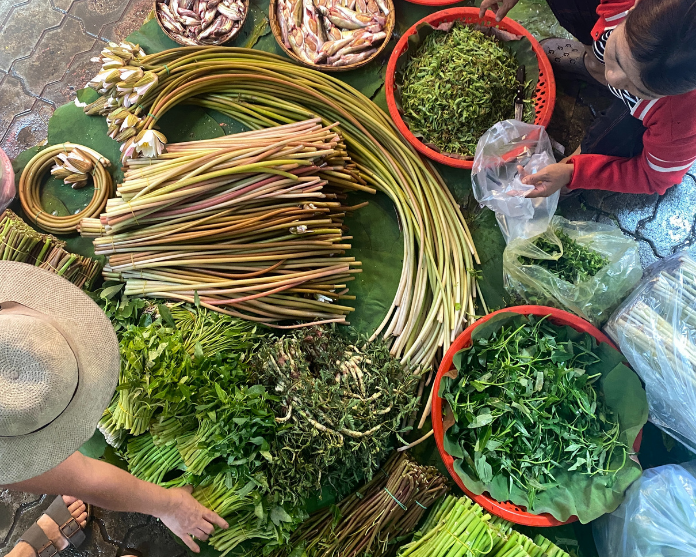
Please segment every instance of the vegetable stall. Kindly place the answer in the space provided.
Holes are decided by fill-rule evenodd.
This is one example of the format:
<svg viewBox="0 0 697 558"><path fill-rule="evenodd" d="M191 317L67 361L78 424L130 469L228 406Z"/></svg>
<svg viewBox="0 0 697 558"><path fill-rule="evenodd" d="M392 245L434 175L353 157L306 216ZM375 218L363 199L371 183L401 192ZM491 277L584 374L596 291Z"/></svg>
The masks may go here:
<svg viewBox="0 0 697 558"><path fill-rule="evenodd" d="M0 256L46 266L93 293L114 325L123 354L119 386L87 451L118 464L140 478L169 487L193 484L195 498L227 519L231 527L210 537L209 553L258 555L545 556L588 555L589 522L619 506L625 489L642 474L636 455L646 417L646 396L638 378L607 339L540 317L504 313L484 324L476 320L510 304L502 275L504 243L492 213L474 207L469 171L445 166L420 156L391 121L384 82L393 26L398 35L435 9L402 2L363 2L367 15L319 2L307 46L297 36L303 0L270 2L221 2L181 5L156 3L157 15L121 44L108 44L98 59L101 68L73 103L57 109L49 124L49 148L32 148L14 160L15 174L28 180L18 199L0 219ZM512 118L517 97L529 122L534 119L535 80L520 81L516 53L535 58L525 41L456 25L430 31L399 72L405 122L425 143L470 164L478 139L495 121ZM497 102L490 124L470 105L447 116L474 126L460 137L448 137L436 115L448 110L429 94L444 48L461 71L480 79L492 70L498 77L481 90ZM554 243L541 236L534 242L546 270L570 284L594 277L610 260L559 231ZM540 529L505 520L476 498L482 496L556 519ZM470 329L471 346L447 358L448 347ZM462 63L469 56L487 56L490 65L478 69ZM227 35L234 38L226 47L193 45ZM522 254L516 262L527 267L537 260ZM341 70L341 74L320 73L323 65ZM437 370L450 357L453 367Z"/></svg>

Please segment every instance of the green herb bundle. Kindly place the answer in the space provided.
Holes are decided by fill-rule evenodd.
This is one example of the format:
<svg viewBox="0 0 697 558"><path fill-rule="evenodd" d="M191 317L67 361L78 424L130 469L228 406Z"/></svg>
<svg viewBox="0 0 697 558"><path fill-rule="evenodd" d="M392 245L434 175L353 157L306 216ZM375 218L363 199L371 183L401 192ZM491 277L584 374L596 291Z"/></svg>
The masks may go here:
<svg viewBox="0 0 697 558"><path fill-rule="evenodd" d="M436 468L417 464L405 453L394 453L381 470L381 474L336 505L316 512L293 534L291 545L310 556L376 556L393 555L390 551L401 540L413 532L427 509L447 491L447 479Z"/></svg>
<svg viewBox="0 0 697 558"><path fill-rule="evenodd" d="M345 334L334 328L313 327L278 338L260 349L252 362L254 378L275 395L272 405L278 425L276 437L277 458L270 465L272 483L283 493L305 495L325 487L331 487L340 494L344 494L360 480L370 479L390 450L395 435L406 431L401 425L417 408L418 402L414 394L420 377L407 370L391 355L386 344L380 340L363 344L353 335Z"/></svg>
<svg viewBox="0 0 697 558"><path fill-rule="evenodd" d="M514 55L495 37L486 35L470 26L457 22L448 33L435 31L429 35L406 65L403 75L401 95L402 108L412 133L423 137L423 143L434 145L440 152L473 157L479 137L496 122L514 117L514 102L518 85L515 75L519 64Z"/></svg>
<svg viewBox="0 0 697 558"><path fill-rule="evenodd" d="M530 556L567 557L570 555L540 534L534 540L514 530L513 524L499 517L491 517L477 504L466 497L458 498L449 494L432 510L424 524L414 536L413 541L399 548L399 556L408 557L481 556Z"/></svg>
<svg viewBox="0 0 697 558"><path fill-rule="evenodd" d="M292 530L306 515L302 509L285 503L278 493L271 493L267 476L276 425L271 403L275 397L262 386L248 384L247 359L264 337L252 323L205 310L178 305L155 304L139 299L114 299L120 286L107 286L100 294L120 340L122 365L117 393L98 426L108 442L117 448L126 461L130 472L139 478L169 487L190 484L195 487L193 495L202 503L228 520L232 528L214 534L209 543L224 554L246 542L271 547L286 543Z"/></svg>
<svg viewBox="0 0 697 558"><path fill-rule="evenodd" d="M557 471L580 472L590 477L602 474L606 488L612 487L614 475L625 466L630 450L622 440L618 416L608 408L597 383L602 373L596 368L603 365L597 343L587 334L570 336L568 329L555 326L546 318L501 314L480 327L471 347L463 349L452 360L459 373L456 378L443 377L441 394L454 414L444 440L446 452L462 459L459 466L466 476L487 486L502 475L511 493L515 485L527 493L528 507L534 509L535 494L557 487Z"/></svg>
<svg viewBox="0 0 697 558"><path fill-rule="evenodd" d="M522 256L518 257L522 265L536 265L544 268L565 281L576 284L595 276L602 268L610 264L610 259L594 250L580 244L560 229L553 232L561 243L561 252L557 244L542 236L534 240L533 245L551 256L559 255L558 259L551 260L547 259L538 259Z"/></svg>

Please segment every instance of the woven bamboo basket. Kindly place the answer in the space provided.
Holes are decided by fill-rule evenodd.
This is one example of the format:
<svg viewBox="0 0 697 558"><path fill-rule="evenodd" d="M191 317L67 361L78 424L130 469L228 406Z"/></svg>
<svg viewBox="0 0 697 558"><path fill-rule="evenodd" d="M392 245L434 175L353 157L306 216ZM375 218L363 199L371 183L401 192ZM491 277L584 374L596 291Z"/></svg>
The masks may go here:
<svg viewBox="0 0 697 558"><path fill-rule="evenodd" d="M393 0L385 0L390 13L386 17L386 21L384 29L386 37L382 44L377 47L377 51L370 57L365 60L344 66L336 67L320 64L310 64L304 61L300 58L290 49L286 48L283 42L282 34L277 15L277 0L270 0L269 11L269 20L272 32L280 48L292 59L302 65L311 68L322 71L331 72L341 72L353 70L363 66L369 63L381 54L390 41L395 25L395 10Z"/></svg>
<svg viewBox="0 0 697 558"><path fill-rule="evenodd" d="M202 46L219 46L233 39L243 27L249 12L249 0L243 0L246 9L244 18L240 23L239 27L235 28L229 33L221 37L216 42L198 43ZM157 7L160 2L159 0L154 0L154 9L155 17L162 31L173 41L183 46L191 46L182 41L169 31L165 27L162 23L160 16L160 12Z"/></svg>

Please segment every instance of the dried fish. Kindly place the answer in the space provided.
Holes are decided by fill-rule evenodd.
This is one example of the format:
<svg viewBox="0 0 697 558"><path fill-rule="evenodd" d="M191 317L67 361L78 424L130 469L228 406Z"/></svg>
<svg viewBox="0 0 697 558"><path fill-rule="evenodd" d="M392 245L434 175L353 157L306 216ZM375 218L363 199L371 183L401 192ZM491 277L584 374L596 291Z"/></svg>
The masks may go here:
<svg viewBox="0 0 697 558"><path fill-rule="evenodd" d="M387 16L390 12L385 1L386 0L375 0L377 3L380 9L385 16Z"/></svg>
<svg viewBox="0 0 697 558"><path fill-rule="evenodd" d="M323 16L327 18L333 23L339 27L346 29L359 29L374 24L385 25L384 17L380 16L379 19L373 16L358 13L345 7L335 6L331 8L318 7L318 9Z"/></svg>
<svg viewBox="0 0 697 558"><path fill-rule="evenodd" d="M243 0L163 0L157 2L157 9L160 21L165 29L171 33L176 39L185 44L195 46L202 44L215 44L235 29L240 27L246 16L247 6Z"/></svg>
<svg viewBox="0 0 697 558"><path fill-rule="evenodd" d="M373 48L372 49L357 53L349 54L345 55L340 59L332 64L330 64L334 67L338 67L356 63L364 60L368 58L377 52L377 49Z"/></svg>

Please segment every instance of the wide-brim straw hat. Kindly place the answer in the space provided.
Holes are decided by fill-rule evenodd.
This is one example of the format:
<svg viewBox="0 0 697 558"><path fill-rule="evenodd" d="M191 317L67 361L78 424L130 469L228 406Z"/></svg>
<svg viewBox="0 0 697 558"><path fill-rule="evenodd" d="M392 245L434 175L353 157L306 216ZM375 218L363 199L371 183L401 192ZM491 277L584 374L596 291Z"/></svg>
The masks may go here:
<svg viewBox="0 0 697 558"><path fill-rule="evenodd" d="M94 434L98 421L111 399L118 381L120 359L118 342L110 321L93 300L76 286L54 273L23 263L0 261L0 485L11 484L32 478L54 468L73 453Z"/></svg>

